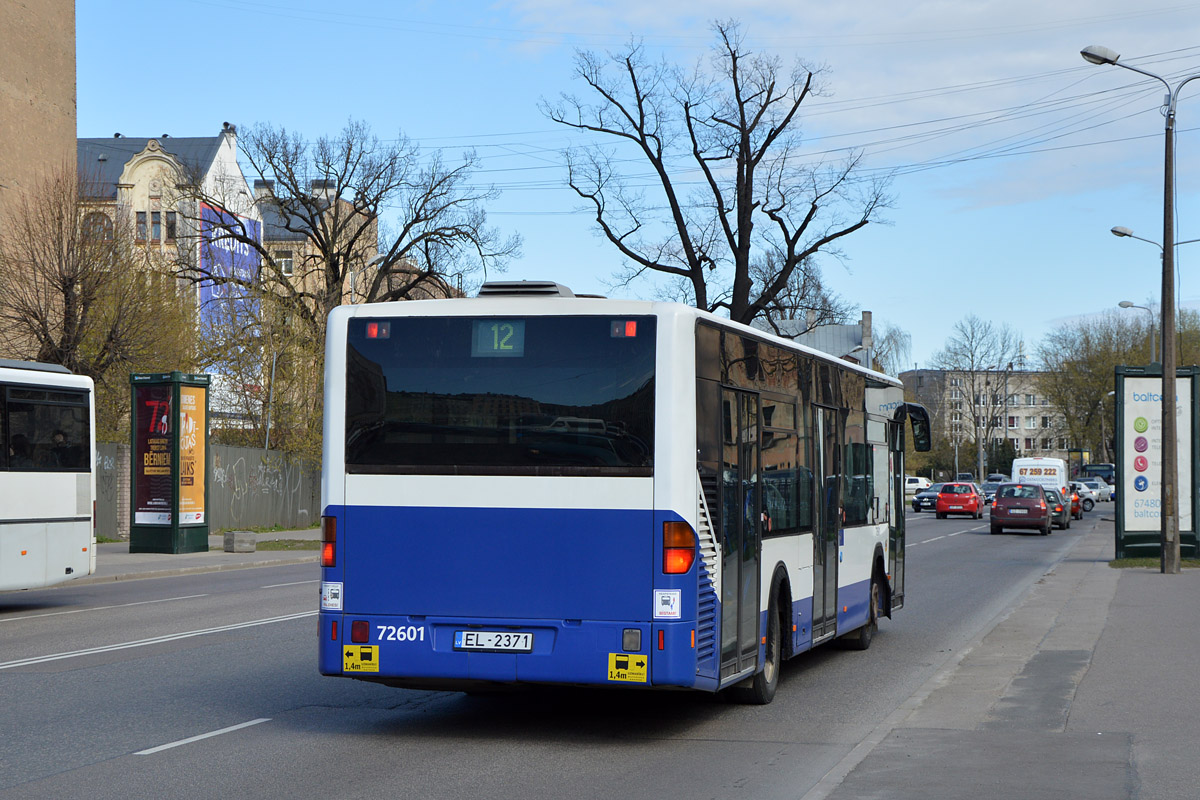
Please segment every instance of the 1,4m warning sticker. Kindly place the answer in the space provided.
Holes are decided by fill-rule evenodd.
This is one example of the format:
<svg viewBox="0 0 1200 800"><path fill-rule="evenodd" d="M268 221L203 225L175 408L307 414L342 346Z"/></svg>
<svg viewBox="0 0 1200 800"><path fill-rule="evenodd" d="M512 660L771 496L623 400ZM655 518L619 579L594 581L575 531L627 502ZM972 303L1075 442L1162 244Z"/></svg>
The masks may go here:
<svg viewBox="0 0 1200 800"><path fill-rule="evenodd" d="M610 653L608 661L608 681L637 682L646 683L648 679L648 657L640 654L618 653Z"/></svg>
<svg viewBox="0 0 1200 800"><path fill-rule="evenodd" d="M348 672L379 672L379 647L368 645L349 645L343 649L343 671Z"/></svg>

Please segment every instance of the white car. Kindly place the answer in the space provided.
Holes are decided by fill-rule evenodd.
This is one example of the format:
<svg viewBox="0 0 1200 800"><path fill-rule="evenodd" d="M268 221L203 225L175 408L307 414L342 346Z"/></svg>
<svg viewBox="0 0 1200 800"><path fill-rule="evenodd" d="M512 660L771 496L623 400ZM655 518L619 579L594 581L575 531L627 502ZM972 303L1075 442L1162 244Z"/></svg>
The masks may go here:
<svg viewBox="0 0 1200 800"><path fill-rule="evenodd" d="M1112 501L1112 487L1104 480L1097 478L1087 478L1081 482L1096 492L1098 500L1104 502Z"/></svg>
<svg viewBox="0 0 1200 800"><path fill-rule="evenodd" d="M1080 504L1083 511L1091 511L1098 499L1099 495L1096 491L1081 481L1071 481L1071 488L1080 496Z"/></svg>
<svg viewBox="0 0 1200 800"><path fill-rule="evenodd" d="M931 480L927 478L919 476L905 476L905 495L912 495L930 488L932 484Z"/></svg>

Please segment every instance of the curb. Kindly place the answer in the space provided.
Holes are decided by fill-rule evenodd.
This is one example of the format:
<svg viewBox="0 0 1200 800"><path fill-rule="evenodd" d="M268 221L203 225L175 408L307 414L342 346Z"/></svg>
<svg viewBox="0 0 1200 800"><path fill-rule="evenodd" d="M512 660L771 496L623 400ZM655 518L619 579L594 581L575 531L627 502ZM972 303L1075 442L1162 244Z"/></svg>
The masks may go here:
<svg viewBox="0 0 1200 800"><path fill-rule="evenodd" d="M313 562L318 560L317 554L313 553L302 558L297 557L238 563L203 565L109 575L93 575L72 580L67 585L82 585L178 576L286 565Z"/></svg>

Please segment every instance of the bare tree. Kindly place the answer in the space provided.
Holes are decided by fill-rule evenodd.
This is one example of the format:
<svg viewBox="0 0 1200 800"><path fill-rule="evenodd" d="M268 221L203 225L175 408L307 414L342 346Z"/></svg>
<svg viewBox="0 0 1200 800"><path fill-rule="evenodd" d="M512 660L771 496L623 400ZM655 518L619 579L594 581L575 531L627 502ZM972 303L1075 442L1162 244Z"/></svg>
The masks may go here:
<svg viewBox="0 0 1200 800"><path fill-rule="evenodd" d="M983 447L1003 424L1002 417L1007 414L1007 399L1003 391L1004 371L1010 370L1022 351L1022 341L1007 325L997 326L972 314L957 323L943 350L936 354L932 360L935 367L953 373L951 380L961 384L953 387L966 402L971 411L967 414L981 463ZM979 465L982 479L983 464Z"/></svg>
<svg viewBox="0 0 1200 800"><path fill-rule="evenodd" d="M63 166L26 194L18 197L0 237L0 345L7 356L63 365L73 372L91 377L98 386L97 433L102 438L120 438L128 408L128 374L132 371L163 371L190 367L193 362L194 329L189 320L189 304L176 293L173 277L156 263L150 250L136 242L129 215L118 207L105 207L91 202L91 181L79 179L72 166Z"/></svg>
<svg viewBox="0 0 1200 800"><path fill-rule="evenodd" d="M566 94L554 105L543 100L542 111L553 121L603 137L627 149L620 152L597 145L566 153L569 186L593 208L599 229L627 260L628 268L618 279L624 283L650 271L685 282L695 306L709 310L726 309L733 320L747 323L764 314L776 299L798 285L796 271L809 268L818 253L837 255L834 243L875 220L888 203L887 180L865 180L860 176L861 155L853 155L837 166L803 159L800 151L799 110L815 89L816 73L800 64L785 72L778 57L748 51L735 21L714 24L717 41L709 59L701 59L689 73L662 61L652 63L639 43L606 58L582 50L576 56L576 73L598 97L594 103ZM622 171L620 164L630 156L650 166L648 186ZM757 277L751 273L756 262L764 269Z"/></svg>
<svg viewBox="0 0 1200 800"><path fill-rule="evenodd" d="M848 323L857 306L824 287L821 272L814 259L810 258L796 268L785 286L762 308L761 319L778 335L794 338L821 326ZM752 263L750 273L755 287L768 285L780 271L777 260L772 253L767 253L763 258Z"/></svg>
<svg viewBox="0 0 1200 800"><path fill-rule="evenodd" d="M1114 312L1062 326L1048 334L1037 350L1046 370L1038 384L1052 405L1061 410L1065 419L1065 432L1073 447L1089 448L1103 462L1113 461L1114 399L1110 394L1113 388L1115 367L1124 364L1140 364L1149 361L1150 349L1143 319ZM1178 325L1181 342L1196 343L1199 319L1194 312L1183 312Z"/></svg>
<svg viewBox="0 0 1200 800"><path fill-rule="evenodd" d="M236 291L269 293L313 333L321 337L328 312L343 302L350 284L357 300L384 301L441 293L476 272L502 269L509 259L519 254L520 237L505 238L487 225L484 204L498 195L494 189L476 187L470 181L479 163L471 152L457 165L445 165L439 153L423 159L417 147L402 136L394 143L378 139L364 123L350 121L339 134L311 142L281 127L258 125L238 138L242 155L270 189L257 205L265 220L293 237L300 244L287 264L246 223L235 197L216 196L197 181L184 188L189 198L226 212L212 226L204 244L225 241L254 250L262 261L259 277L233 276L205 267L193 252L185 254L178 266L180 276L197 283L234 284ZM380 226L385 215L395 223Z"/></svg>
<svg viewBox="0 0 1200 800"><path fill-rule="evenodd" d="M893 375L898 375L907 361L911 350L911 334L894 325L886 324L881 327L879 335L875 336L873 348L874 362L873 366L876 370Z"/></svg>

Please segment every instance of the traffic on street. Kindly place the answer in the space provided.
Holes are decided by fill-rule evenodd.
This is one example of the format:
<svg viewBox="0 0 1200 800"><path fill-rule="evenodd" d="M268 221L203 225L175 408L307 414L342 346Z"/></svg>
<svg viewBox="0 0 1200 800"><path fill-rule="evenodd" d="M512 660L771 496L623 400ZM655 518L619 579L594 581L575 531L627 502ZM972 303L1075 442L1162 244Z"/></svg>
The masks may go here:
<svg viewBox="0 0 1200 800"><path fill-rule="evenodd" d="M904 613L881 622L874 645L863 654L825 646L785 664L773 705L753 707L725 703L721 695L650 693L634 690L526 689L492 695L415 691L318 676L312 639L319 577L313 562L143 580L103 582L0 595L0 627L5 645L0 677L10 729L23 732L0 743L0 791L7 797L130 797L153 785L160 796L337 796L353 785L355 794L426 797L503 796L551 798L569 784L575 797L609 797L635 785L647 796L821 797L822 781L899 710L910 707L962 652L981 637L1089 533L1105 529L1099 514L1056 536L989 536L988 520L916 514L908 512L909 600Z"/></svg>

